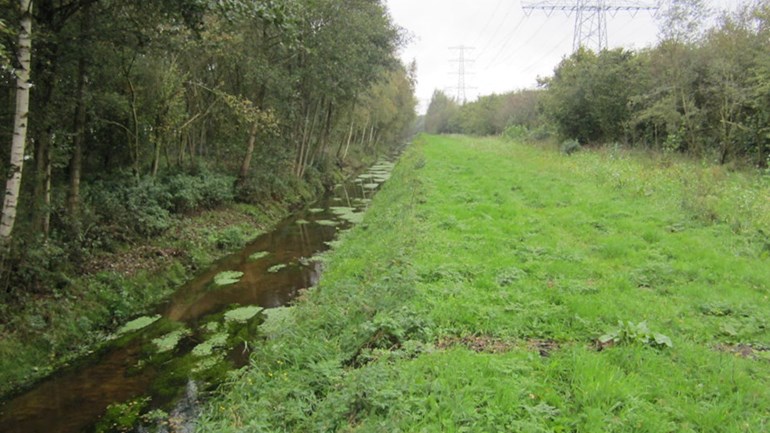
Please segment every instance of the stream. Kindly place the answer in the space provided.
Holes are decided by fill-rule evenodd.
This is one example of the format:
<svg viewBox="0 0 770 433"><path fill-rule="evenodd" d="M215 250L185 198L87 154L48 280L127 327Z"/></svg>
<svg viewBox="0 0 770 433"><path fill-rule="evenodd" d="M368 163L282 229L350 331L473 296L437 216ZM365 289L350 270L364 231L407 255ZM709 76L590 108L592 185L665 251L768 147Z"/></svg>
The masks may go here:
<svg viewBox="0 0 770 433"><path fill-rule="evenodd" d="M26 392L0 404L0 431L7 433L73 433L85 431L125 431L140 418L164 431L181 429L168 421L195 415L199 389L210 389L226 378L227 372L248 364L249 341L258 340L259 328L272 309L288 305L302 290L316 285L322 272L322 264L316 256L328 249L338 233L361 220L371 198L379 186L388 179L394 163L382 160L353 181L340 185L308 208L281 221L271 232L261 235L240 251L220 260L176 291L152 316L143 317L128 323L103 348L44 379ZM166 420L148 422L153 413Z"/></svg>

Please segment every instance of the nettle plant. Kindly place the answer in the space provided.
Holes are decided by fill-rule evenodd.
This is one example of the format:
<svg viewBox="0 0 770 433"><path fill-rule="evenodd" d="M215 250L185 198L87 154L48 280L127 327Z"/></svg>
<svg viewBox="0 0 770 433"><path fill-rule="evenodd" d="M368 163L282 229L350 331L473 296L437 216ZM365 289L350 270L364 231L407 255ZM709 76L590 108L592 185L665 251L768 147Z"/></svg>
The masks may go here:
<svg viewBox="0 0 770 433"><path fill-rule="evenodd" d="M657 348L673 347L672 340L667 336L659 333L653 332L648 328L646 321L635 324L630 321L618 321L618 327L599 337L598 341L603 346L614 344L639 344L648 345Z"/></svg>

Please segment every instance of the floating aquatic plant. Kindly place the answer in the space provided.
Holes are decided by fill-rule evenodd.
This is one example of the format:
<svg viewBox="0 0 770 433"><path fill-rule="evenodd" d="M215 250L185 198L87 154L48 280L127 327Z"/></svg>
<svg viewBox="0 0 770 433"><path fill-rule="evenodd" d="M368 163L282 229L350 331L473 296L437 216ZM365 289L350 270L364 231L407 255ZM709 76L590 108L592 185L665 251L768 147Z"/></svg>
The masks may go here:
<svg viewBox="0 0 770 433"><path fill-rule="evenodd" d="M195 356L200 357L207 356L211 355L216 348L220 348L226 346L227 342L228 334L224 332L215 334L205 341L199 344L192 349L191 353Z"/></svg>
<svg viewBox="0 0 770 433"><path fill-rule="evenodd" d="M117 332L118 335L120 335L142 329L150 325L160 319L161 315L156 315L154 316L143 316L128 322L120 328Z"/></svg>
<svg viewBox="0 0 770 433"><path fill-rule="evenodd" d="M337 222L330 220L316 220L315 223L316 223L323 226L337 226L338 224Z"/></svg>
<svg viewBox="0 0 770 433"><path fill-rule="evenodd" d="M249 257L250 260L255 261L265 257L269 255L270 253L266 251L261 251L251 254Z"/></svg>
<svg viewBox="0 0 770 433"><path fill-rule="evenodd" d="M267 269L267 272L271 273L275 273L287 267L287 265L285 264L277 264L273 266L272 266Z"/></svg>
<svg viewBox="0 0 770 433"><path fill-rule="evenodd" d="M360 212L349 212L339 216L340 218L349 222L352 224L360 224L362 221L363 223L364 213Z"/></svg>
<svg viewBox="0 0 770 433"><path fill-rule="evenodd" d="M239 271L225 271L221 272L214 277L214 283L219 286L230 285L238 282L243 277L244 273Z"/></svg>
<svg viewBox="0 0 770 433"><path fill-rule="evenodd" d="M334 207L329 207L330 211L336 215L342 215L355 211L355 209L351 207L346 207L336 206Z"/></svg>
<svg viewBox="0 0 770 433"><path fill-rule="evenodd" d="M181 339L189 335L190 331L186 328L182 328L169 333L161 337L152 340L153 344L155 344L157 348L159 353L167 352L175 349Z"/></svg>
<svg viewBox="0 0 770 433"><path fill-rule="evenodd" d="M264 308L257 306L246 306L244 307L240 307L229 311L224 314L224 319L226 323L236 322L240 323L244 323L248 321L258 314Z"/></svg>

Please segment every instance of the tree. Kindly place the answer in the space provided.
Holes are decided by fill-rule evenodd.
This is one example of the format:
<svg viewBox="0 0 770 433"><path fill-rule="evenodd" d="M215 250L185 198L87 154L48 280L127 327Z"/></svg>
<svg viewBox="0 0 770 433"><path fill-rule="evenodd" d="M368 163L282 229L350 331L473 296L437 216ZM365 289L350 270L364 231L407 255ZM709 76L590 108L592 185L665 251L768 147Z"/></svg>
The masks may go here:
<svg viewBox="0 0 770 433"><path fill-rule="evenodd" d="M16 99L13 138L11 146L10 169L10 175L6 183L5 195L0 222L0 244L6 246L10 244L16 217L21 184L27 135L29 111L29 97L31 85L30 77L31 61L32 29L32 0L19 0L19 7L20 15L17 54L18 64L16 84Z"/></svg>
<svg viewBox="0 0 770 433"><path fill-rule="evenodd" d="M459 105L454 100L450 98L443 92L439 90L435 90L426 113L425 124L426 131L433 134L437 134L454 132L451 124L452 120L456 115L459 110Z"/></svg>

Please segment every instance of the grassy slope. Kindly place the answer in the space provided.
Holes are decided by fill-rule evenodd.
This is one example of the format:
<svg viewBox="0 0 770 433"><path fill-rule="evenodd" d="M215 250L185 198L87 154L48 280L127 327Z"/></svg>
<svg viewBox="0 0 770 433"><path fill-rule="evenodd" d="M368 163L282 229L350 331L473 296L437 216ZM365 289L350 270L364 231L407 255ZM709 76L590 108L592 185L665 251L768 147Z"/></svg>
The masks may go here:
<svg viewBox="0 0 770 433"><path fill-rule="evenodd" d="M769 261L768 186L718 169L679 163L663 167L645 159L614 154L583 153L572 157L490 139L430 137L421 139L398 166L392 179L378 196L363 225L350 232L332 256L324 281L291 312L281 333L257 345L252 368L236 378L226 392L214 401L201 421L201 431L499 431L758 432L770 429L770 356L757 348L770 346ZM674 348L656 348L644 343L625 342L597 351L596 338L617 327L617 321L648 322L649 328L672 338ZM756 349L740 348L748 357L738 356L739 343L753 343Z"/></svg>

